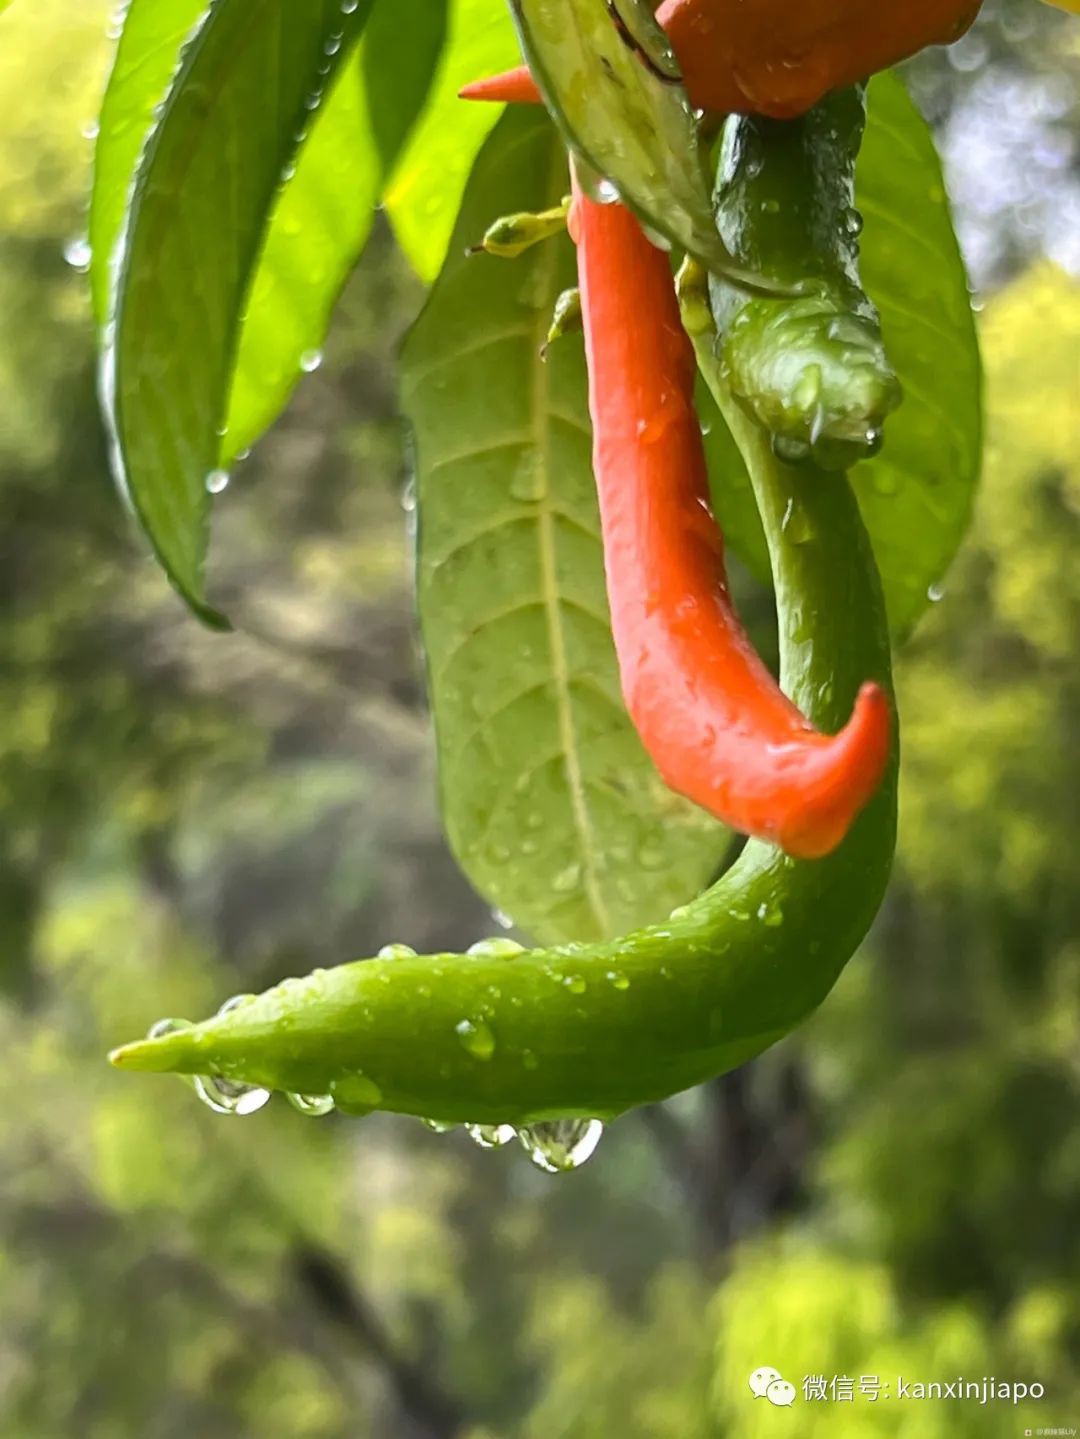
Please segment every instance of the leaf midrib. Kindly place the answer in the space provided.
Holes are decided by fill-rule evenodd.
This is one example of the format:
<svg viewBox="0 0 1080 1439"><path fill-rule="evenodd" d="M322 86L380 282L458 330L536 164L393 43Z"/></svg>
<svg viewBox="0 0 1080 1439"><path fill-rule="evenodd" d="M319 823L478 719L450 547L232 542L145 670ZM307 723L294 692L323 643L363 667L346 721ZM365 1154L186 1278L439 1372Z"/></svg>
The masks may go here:
<svg viewBox="0 0 1080 1439"><path fill-rule="evenodd" d="M551 491L550 412L551 401L548 365L539 359L547 328L546 311L537 309L532 326L533 408L532 412L533 442L544 484L542 497L537 502L537 537L541 588L555 690L555 702L558 730L565 757L566 777L572 817L580 848L584 894L601 933L608 934L611 925L598 876L600 864L579 753L570 690L570 676L558 589L554 516ZM544 248L544 282L540 293L549 294L554 279L559 247L550 243ZM554 191L564 161L562 147L556 147L553 158L550 191Z"/></svg>

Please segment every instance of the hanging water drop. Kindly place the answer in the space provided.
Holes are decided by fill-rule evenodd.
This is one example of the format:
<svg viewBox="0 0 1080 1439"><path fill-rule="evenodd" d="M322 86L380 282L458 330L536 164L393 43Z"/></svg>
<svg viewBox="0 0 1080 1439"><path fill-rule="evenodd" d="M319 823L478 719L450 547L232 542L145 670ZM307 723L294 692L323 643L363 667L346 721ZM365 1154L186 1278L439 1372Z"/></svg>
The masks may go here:
<svg viewBox="0 0 1080 1439"><path fill-rule="evenodd" d="M508 930L513 928L515 923L512 917L500 909L496 908L491 911L491 918L502 928Z"/></svg>
<svg viewBox="0 0 1080 1439"><path fill-rule="evenodd" d="M470 1138L482 1149L492 1149L501 1148L513 1141L517 1134L515 1127L508 1124L495 1125L473 1124L466 1124L465 1129Z"/></svg>
<svg viewBox="0 0 1080 1439"><path fill-rule="evenodd" d="M489 1025L484 1020L463 1019L454 1028L462 1047L474 1058L485 1062L493 1057L496 1046L495 1036Z"/></svg>
<svg viewBox="0 0 1080 1439"><path fill-rule="evenodd" d="M304 351L301 355L299 361L301 370L305 373L313 373L320 367L323 361L323 352L315 347Z"/></svg>
<svg viewBox="0 0 1080 1439"><path fill-rule="evenodd" d="M193 1085L198 1098L217 1114L246 1116L261 1110L269 1101L272 1094L269 1090L228 1080L218 1075L207 1075L194 1077Z"/></svg>
<svg viewBox="0 0 1080 1439"><path fill-rule="evenodd" d="M458 1125L454 1122L450 1122L426 1118L422 1118L421 1123L435 1134L444 1134L453 1131Z"/></svg>
<svg viewBox="0 0 1080 1439"><path fill-rule="evenodd" d="M341 0L340 9L342 14L349 15L355 13L358 8L359 0Z"/></svg>
<svg viewBox="0 0 1080 1439"><path fill-rule="evenodd" d="M932 603L938 603L943 599L945 591L943 583L935 582L928 587L927 594L928 600Z"/></svg>
<svg viewBox="0 0 1080 1439"><path fill-rule="evenodd" d="M329 1094L313 1095L290 1092L285 1095L289 1103L300 1113L309 1117L321 1117L330 1113L335 1106L333 1097Z"/></svg>
<svg viewBox="0 0 1080 1439"><path fill-rule="evenodd" d="M229 471L223 468L215 468L208 473L205 480L205 488L210 495L217 495L221 493L227 488L230 478Z"/></svg>
<svg viewBox="0 0 1080 1439"><path fill-rule="evenodd" d="M518 1137L532 1163L547 1173L556 1174L570 1172L581 1167L594 1153L604 1132L604 1124L596 1119L567 1118L524 1127Z"/></svg>

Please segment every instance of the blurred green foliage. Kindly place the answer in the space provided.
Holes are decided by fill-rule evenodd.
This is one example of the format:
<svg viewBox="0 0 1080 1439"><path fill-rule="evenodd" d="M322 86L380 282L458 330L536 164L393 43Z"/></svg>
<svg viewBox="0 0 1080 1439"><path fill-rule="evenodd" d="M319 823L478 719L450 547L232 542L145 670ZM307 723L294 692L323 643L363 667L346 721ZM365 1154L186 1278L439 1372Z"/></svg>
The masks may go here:
<svg viewBox="0 0 1080 1439"><path fill-rule="evenodd" d="M160 1015L204 1013L224 997L397 938L424 948L465 945L491 926L441 844L415 651L391 365L419 289L380 227L345 298L323 367L219 502L218 576L241 631L211 638L187 620L127 527L108 480L96 408L88 298L62 253L81 230L89 119L103 72L102 7L37 0L0 21L0 979L0 1085L0 1433L5 1439L415 1436L419 1439L702 1439L733 1435L972 1436L1075 1423L1080 1403L1080 889L1077 885L1080 701L1080 423L1076 403L1080 286L1047 263L1020 272L983 310L991 452L972 537L898 668L906 738L899 875L871 943L810 1027L744 1072L615 1125L589 1169L563 1182L402 1120L306 1120L278 1103L243 1123L213 1117L175 1080L130 1082L106 1069L103 1050ZM948 1402L805 1401L802 1375L1040 1380L1048 1398L1023 1410ZM750 1397L747 1373L768 1363L801 1386L792 1418Z"/></svg>

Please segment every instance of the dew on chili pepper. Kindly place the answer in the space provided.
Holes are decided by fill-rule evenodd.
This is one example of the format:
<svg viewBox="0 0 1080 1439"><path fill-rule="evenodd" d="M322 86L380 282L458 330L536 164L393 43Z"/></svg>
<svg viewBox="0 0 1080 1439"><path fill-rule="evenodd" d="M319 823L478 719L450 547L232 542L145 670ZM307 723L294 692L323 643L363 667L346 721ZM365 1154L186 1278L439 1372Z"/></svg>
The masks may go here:
<svg viewBox="0 0 1080 1439"><path fill-rule="evenodd" d="M605 1125L598 1119L569 1118L539 1123L525 1127L518 1132L519 1140L532 1163L547 1173L555 1174L571 1172L585 1164L595 1151L603 1135Z"/></svg>
<svg viewBox="0 0 1080 1439"><path fill-rule="evenodd" d="M470 1138L482 1149L492 1149L501 1148L513 1141L516 1136L517 1132L514 1126L507 1124L494 1125L474 1124L466 1124L465 1129Z"/></svg>
<svg viewBox="0 0 1080 1439"><path fill-rule="evenodd" d="M486 1022L480 1019L466 1019L461 1020L455 1027L455 1032L463 1048L475 1059L486 1062L492 1058L495 1052L496 1044L494 1033Z"/></svg>
<svg viewBox="0 0 1080 1439"><path fill-rule="evenodd" d="M439 1134L443 1134L451 1132L457 1127L457 1123L426 1118L422 1118L421 1122L424 1126L434 1133Z"/></svg>
<svg viewBox="0 0 1080 1439"><path fill-rule="evenodd" d="M285 1095L289 1103L300 1113L308 1117L321 1117L330 1113L335 1107L334 1099L330 1094L316 1095L305 1094L297 1092L289 1092Z"/></svg>
<svg viewBox="0 0 1080 1439"><path fill-rule="evenodd" d="M195 1076L193 1086L196 1094L200 1100L216 1113L245 1116L257 1112L269 1102L271 1095L269 1090L228 1080L218 1075Z"/></svg>
<svg viewBox="0 0 1080 1439"><path fill-rule="evenodd" d="M378 952L376 957L381 960L397 960L417 957L417 951L409 945L402 943L391 943L382 947Z"/></svg>
<svg viewBox="0 0 1080 1439"><path fill-rule="evenodd" d="M488 958L512 958L524 952L525 947L516 941L504 936L481 939L468 948L467 954L473 957Z"/></svg>

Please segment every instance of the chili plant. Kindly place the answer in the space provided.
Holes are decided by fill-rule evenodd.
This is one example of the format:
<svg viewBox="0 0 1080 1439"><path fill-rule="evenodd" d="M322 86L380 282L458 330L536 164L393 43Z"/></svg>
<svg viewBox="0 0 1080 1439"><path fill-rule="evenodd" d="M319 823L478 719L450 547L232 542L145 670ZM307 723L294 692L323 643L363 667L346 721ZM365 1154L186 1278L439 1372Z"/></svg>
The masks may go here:
<svg viewBox="0 0 1080 1439"><path fill-rule="evenodd" d="M536 943L484 939L464 955L417 955L405 944L229 1003L203 1024L168 1019L112 1056L122 1069L179 1072L217 1110L247 1113L280 1089L304 1112L393 1110L469 1129L487 1147L519 1137L547 1170L572 1169L592 1152L604 1121L741 1064L790 1031L823 1000L873 920L887 885L894 842L899 733L891 686L891 647L908 635L960 544L980 460L980 368L968 294L933 138L890 65L928 44L952 41L974 20L976 0L882 8L869 0L666 0L656 13L639 0L283 0L130 0L102 110L90 231L105 410L118 479L174 588L203 624L228 626L203 581L215 497L230 466L271 424L325 330L341 282L359 261L378 203L431 292L401 354L401 393L417 487L416 588L448 841L472 884ZM775 590L781 667L776 678L753 648L728 589L724 547Z"/></svg>

